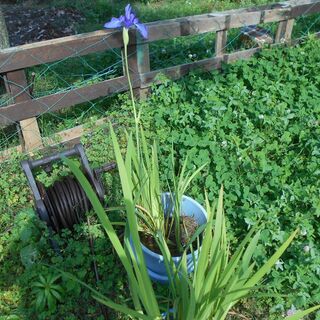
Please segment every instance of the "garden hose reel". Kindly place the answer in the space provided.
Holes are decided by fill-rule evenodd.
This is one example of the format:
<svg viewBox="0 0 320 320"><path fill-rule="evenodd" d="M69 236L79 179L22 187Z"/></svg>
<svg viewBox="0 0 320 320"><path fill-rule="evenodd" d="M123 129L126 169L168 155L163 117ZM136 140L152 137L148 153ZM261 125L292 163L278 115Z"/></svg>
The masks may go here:
<svg viewBox="0 0 320 320"><path fill-rule="evenodd" d="M105 192L101 180L101 174L113 169L117 166L113 163L106 164L101 167L94 169L90 167L89 162L82 144L77 144L72 148L59 153L56 153L44 158L36 160L27 160L20 162L25 173L34 197L36 211L40 219L45 222L49 229L59 233L64 228L72 229L74 225L80 223L86 212L90 210L91 204L79 182L72 176L67 176L56 182L51 186L47 188L39 181L38 182L33 174L34 169L41 167L47 172L51 172L52 164L64 158L75 157L80 158L82 170L96 193L100 200L103 201Z"/></svg>
<svg viewBox="0 0 320 320"><path fill-rule="evenodd" d="M67 228L72 230L74 225L79 223L91 207L90 201L87 197L85 192L79 182L72 176L67 176L47 188L39 181L38 182L33 174L34 169L41 167L48 173L52 171L52 163L60 160L64 158L77 156L80 160L82 169L101 202L103 201L105 192L101 180L101 173L110 171L116 167L115 163L106 164L101 167L92 170L82 144L77 144L72 149L66 150L60 153L56 153L44 158L36 160L27 160L20 162L25 173L34 197L36 210L40 219L48 226L50 237L50 241L53 248L60 255L60 251L58 246L51 236L53 232L59 232L63 229ZM93 258L92 267L95 277L96 284L100 281L97 264L95 258L93 235L89 235L89 244ZM100 306L103 317L105 320L109 319L107 310L104 306ZM89 227L89 217L87 220Z"/></svg>

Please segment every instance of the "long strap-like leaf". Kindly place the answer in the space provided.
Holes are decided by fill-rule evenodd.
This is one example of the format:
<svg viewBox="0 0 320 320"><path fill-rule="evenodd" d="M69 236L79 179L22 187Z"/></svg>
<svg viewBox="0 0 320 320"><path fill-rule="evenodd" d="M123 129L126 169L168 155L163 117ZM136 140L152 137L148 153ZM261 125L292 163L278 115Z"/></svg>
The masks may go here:
<svg viewBox="0 0 320 320"><path fill-rule="evenodd" d="M305 316L315 311L320 309L320 305L316 305L318 306L315 306L303 311L297 311L294 315L286 317L285 320L299 320L303 318Z"/></svg>

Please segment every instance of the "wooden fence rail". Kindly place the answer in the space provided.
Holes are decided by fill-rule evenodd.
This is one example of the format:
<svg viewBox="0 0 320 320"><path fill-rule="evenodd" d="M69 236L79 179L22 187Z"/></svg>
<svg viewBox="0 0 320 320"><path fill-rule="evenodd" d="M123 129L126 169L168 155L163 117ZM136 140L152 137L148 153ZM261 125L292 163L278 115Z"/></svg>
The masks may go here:
<svg viewBox="0 0 320 320"><path fill-rule="evenodd" d="M134 30L130 30L130 42L129 46L130 57L129 62L135 90L143 94L147 88L151 86L160 72L173 79L177 79L196 69L210 70L220 68L222 62L231 62L236 60L249 58L261 48L256 48L225 54L225 49L227 42L227 32L231 29L264 23L279 22L274 41L275 44L290 41L295 18L304 15L320 13L320 0L293 0L284 2L247 9L232 10L148 23L149 38L144 41ZM29 86L24 77L24 69L30 67L53 62L72 57L77 57L97 52L123 47L122 32L115 30L103 30L99 31L14 47L0 50L0 73L8 82L7 88L14 88L14 94L15 98L12 104L0 108L0 126L6 126L23 121L31 121L34 130L35 117L47 112L54 112L90 100L128 90L127 78L123 76L78 88L38 98L33 98L29 91ZM155 41L205 33L216 32L215 57L159 70L150 71L149 43ZM26 135L24 144L13 149L28 152L35 147L41 146L41 140L33 135ZM65 137L63 132L57 134ZM7 149L6 156L11 153ZM70 136L70 141L74 138Z"/></svg>

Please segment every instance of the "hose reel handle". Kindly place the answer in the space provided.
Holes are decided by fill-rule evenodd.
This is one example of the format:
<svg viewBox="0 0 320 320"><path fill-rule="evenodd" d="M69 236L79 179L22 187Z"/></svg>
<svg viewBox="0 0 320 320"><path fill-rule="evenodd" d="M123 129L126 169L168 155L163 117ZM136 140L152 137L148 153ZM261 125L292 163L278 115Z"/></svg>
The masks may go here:
<svg viewBox="0 0 320 320"><path fill-rule="evenodd" d="M73 147L73 148L60 152L51 155L40 159L34 160L28 160L29 165L31 170L41 166L45 166L52 163L60 160L65 157L66 158L74 156L80 156L81 158L81 148L83 151L83 149L82 145L78 144Z"/></svg>
<svg viewBox="0 0 320 320"><path fill-rule="evenodd" d="M60 152L51 155L40 159L32 160L25 160L21 162L22 168L26 176L30 187L34 195L36 202L41 202L42 199L32 172L33 169L44 166L49 165L53 162L59 161L64 157L79 156L82 164L84 168L90 179L90 180L94 179L93 173L91 169L83 147L81 144L76 144L73 148Z"/></svg>

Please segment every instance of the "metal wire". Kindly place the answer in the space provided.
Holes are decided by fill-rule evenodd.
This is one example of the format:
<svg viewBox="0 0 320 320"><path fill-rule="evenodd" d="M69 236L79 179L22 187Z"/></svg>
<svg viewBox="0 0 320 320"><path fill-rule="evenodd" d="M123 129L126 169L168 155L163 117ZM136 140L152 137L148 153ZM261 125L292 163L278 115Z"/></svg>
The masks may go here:
<svg viewBox="0 0 320 320"><path fill-rule="evenodd" d="M62 93L61 98L52 105L43 104L43 112L34 118L38 119L45 114L49 114L56 118L62 120L64 119L52 110L58 103L68 95L71 90L85 85L93 81L102 81L110 76L114 76L113 72L119 72L122 62L122 58L118 51L110 47L108 43L109 38L113 33L109 33L104 37L95 43L77 50L65 45L66 50L71 51L70 55L60 60L49 64L42 61L36 55L31 55L33 59L37 60L46 67L37 74L37 79L41 79L43 75L46 76L49 71L66 87L62 88L52 88L50 92L42 91L44 92L35 92L31 98L42 96L51 93ZM80 83L70 83L57 72L54 67L63 63L72 58L76 58L80 59L83 65L90 68L93 72L92 76L88 79L82 79ZM108 66L102 70L96 70L97 68L92 66L82 55L89 48L102 44L106 44L109 50L117 57L115 62L110 66ZM22 129L19 127L13 132L0 129L0 149L4 150L10 146L21 133ZM99 114L104 114L104 107L101 111L97 104L101 103L110 97L107 96L96 101L90 101L84 97L79 91L75 93L84 100L86 100L89 104L83 111L80 116L73 120L81 119L90 112L94 111ZM186 50L191 50L195 46L203 45L203 41L206 35L201 35L184 50L177 50L177 53L170 54L170 61L172 62L177 58L182 59L176 63L179 63L186 60ZM29 94L29 90L33 85L33 81L25 87L21 87L15 95L8 98L4 97L2 102L0 102L0 107L4 106L10 103L23 92ZM159 50L150 50L150 59L156 58L156 69L162 66L163 60L159 54ZM312 6L308 7L302 15L296 19L295 25L301 27L305 25L304 17L317 3L315 2ZM240 31L234 38L230 39L222 50L232 48L241 35ZM319 21L320 16L317 16L314 21L310 21L311 25L307 26L305 34ZM0 66L6 64L17 53L13 52ZM13 124L19 125L19 121L14 121L2 115L0 115ZM32 131L32 125L24 125L24 130ZM125 86L119 89L114 93L122 92ZM274 25L270 24L269 30ZM40 135L36 131L35 134ZM171 32L167 31L168 35ZM245 23L243 26L246 27Z"/></svg>

